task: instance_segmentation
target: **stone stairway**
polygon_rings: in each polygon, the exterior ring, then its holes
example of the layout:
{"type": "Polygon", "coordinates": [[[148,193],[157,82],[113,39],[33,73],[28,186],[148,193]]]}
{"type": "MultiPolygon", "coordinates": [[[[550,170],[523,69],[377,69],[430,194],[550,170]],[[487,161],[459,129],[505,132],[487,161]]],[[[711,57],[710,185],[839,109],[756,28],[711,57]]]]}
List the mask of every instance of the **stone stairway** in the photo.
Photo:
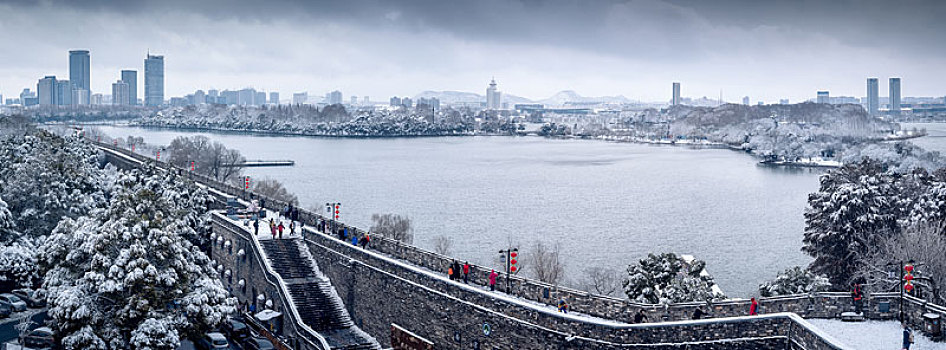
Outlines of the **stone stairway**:
{"type": "Polygon", "coordinates": [[[298,239],[277,239],[260,241],[273,269],[277,272],[286,284],[292,300],[304,323],[323,336],[333,349],[348,350],[373,349],[381,349],[380,345],[354,324],[342,301],[333,290],[330,280],[321,276],[311,260],[302,255],[303,247],[298,239]]]}

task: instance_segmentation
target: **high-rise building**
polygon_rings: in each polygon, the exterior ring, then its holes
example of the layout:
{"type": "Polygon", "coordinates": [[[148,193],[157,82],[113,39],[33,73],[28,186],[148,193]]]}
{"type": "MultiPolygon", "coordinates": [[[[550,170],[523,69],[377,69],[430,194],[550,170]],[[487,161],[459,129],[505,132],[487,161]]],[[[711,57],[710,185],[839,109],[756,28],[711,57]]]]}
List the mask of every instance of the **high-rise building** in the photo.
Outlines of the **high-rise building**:
{"type": "Polygon", "coordinates": [[[363,105],[370,105],[370,101],[369,96],[363,96],[363,105]]]}
{"type": "Polygon", "coordinates": [[[401,99],[401,105],[405,107],[409,108],[413,107],[413,103],[412,99],[408,97],[405,97],[401,99]]]}
{"type": "Polygon", "coordinates": [[[399,97],[395,96],[389,99],[389,105],[393,107],[398,107],[402,105],[401,100],[399,97]]]}
{"type": "Polygon", "coordinates": [[[357,96],[353,95],[354,96],[350,96],[350,105],[356,105],[358,104],[358,100],[357,96]]]}
{"type": "Polygon", "coordinates": [[[72,93],[71,102],[72,105],[86,105],[91,103],[90,94],[89,96],[89,91],[84,89],[75,88],[70,92],[72,93]]]}
{"type": "Polygon", "coordinates": [[[816,102],[822,104],[829,104],[830,102],[830,98],[829,91],[818,91],[817,94],[817,98],[816,102]]]}
{"type": "Polygon", "coordinates": [[[486,96],[487,100],[486,103],[486,108],[492,110],[497,110],[502,108],[501,96],[501,92],[497,88],[497,84],[494,79],[492,79],[486,91],[486,96]]]}
{"type": "Polygon", "coordinates": [[[252,88],[244,88],[238,92],[237,96],[238,100],[237,100],[236,104],[245,106],[248,105],[255,105],[254,101],[256,97],[256,90],[252,88]]]}
{"type": "Polygon", "coordinates": [[[878,113],[879,105],[879,86],[877,78],[867,78],[867,110],[870,115],[874,115],[878,113]]]}
{"type": "Polygon", "coordinates": [[[301,92],[299,93],[293,93],[292,102],[292,104],[297,104],[295,105],[303,104],[307,103],[308,99],[308,97],[307,92],[301,92]]]}
{"type": "Polygon", "coordinates": [[[266,104],[266,93],[262,91],[258,91],[256,94],[254,101],[254,105],[261,106],[266,104]]]}
{"type": "Polygon", "coordinates": [[[207,97],[206,93],[202,90],[196,90],[194,94],[194,104],[198,105],[207,103],[207,97]]]}
{"type": "Polygon", "coordinates": [[[331,104],[341,104],[343,101],[343,96],[341,92],[337,90],[331,92],[326,95],[326,103],[331,104]]]}
{"type": "Polygon", "coordinates": [[[901,110],[901,82],[900,78],[889,78],[889,109],[892,114],[900,115],[901,110]]]}
{"type": "Polygon", "coordinates": [[[112,84],[112,105],[129,105],[130,86],[123,80],[118,80],[117,82],[112,84]]]}
{"type": "Polygon", "coordinates": [[[138,98],[137,91],[137,71],[133,70],[121,70],[121,81],[128,85],[128,92],[126,98],[127,101],[122,104],[127,105],[137,105],[138,98]]]}
{"type": "Polygon", "coordinates": [[[750,98],[748,96],[744,96],[742,100],[743,105],[749,105],[750,103],[750,98]]]}
{"type": "Polygon", "coordinates": [[[73,98],[73,86],[70,80],[57,80],[56,83],[56,95],[58,105],[72,105],[73,103],[72,96],[73,98]]]}
{"type": "Polygon", "coordinates": [[[278,105],[279,103],[279,93],[277,92],[270,92],[269,97],[269,103],[271,104],[278,105]]]}
{"type": "Polygon", "coordinates": [[[164,56],[152,55],[148,54],[145,60],[145,97],[145,104],[149,106],[159,106],[164,104],[165,74],[164,56]]]}
{"type": "Polygon", "coordinates": [[[678,82],[673,82],[672,87],[672,98],[671,105],[677,105],[681,104],[681,84],[678,82]]]}
{"type": "Polygon", "coordinates": [[[102,105],[103,103],[103,95],[99,93],[98,93],[91,95],[91,104],[96,105],[102,105]]]}
{"type": "Polygon", "coordinates": [[[40,105],[58,105],[57,92],[57,82],[55,76],[46,76],[39,80],[37,84],[37,93],[40,105]]]}
{"type": "Polygon", "coordinates": [[[70,101],[73,94],[70,90],[75,89],[81,89],[86,91],[85,99],[76,102],[76,104],[90,104],[88,99],[91,93],[90,86],[90,55],[88,50],[73,50],[69,52],[69,79],[73,85],[69,87],[69,91],[70,101]]]}

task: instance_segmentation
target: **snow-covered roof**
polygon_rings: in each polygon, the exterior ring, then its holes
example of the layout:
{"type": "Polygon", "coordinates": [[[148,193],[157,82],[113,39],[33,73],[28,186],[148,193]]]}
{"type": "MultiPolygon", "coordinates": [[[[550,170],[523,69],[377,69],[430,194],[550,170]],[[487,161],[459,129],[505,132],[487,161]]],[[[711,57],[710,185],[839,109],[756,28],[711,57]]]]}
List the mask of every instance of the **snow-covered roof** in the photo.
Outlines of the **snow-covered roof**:
{"type": "Polygon", "coordinates": [[[255,313],[257,314],[252,317],[256,317],[256,319],[261,321],[266,322],[280,316],[282,316],[282,312],[275,311],[268,309],[255,313]]]}

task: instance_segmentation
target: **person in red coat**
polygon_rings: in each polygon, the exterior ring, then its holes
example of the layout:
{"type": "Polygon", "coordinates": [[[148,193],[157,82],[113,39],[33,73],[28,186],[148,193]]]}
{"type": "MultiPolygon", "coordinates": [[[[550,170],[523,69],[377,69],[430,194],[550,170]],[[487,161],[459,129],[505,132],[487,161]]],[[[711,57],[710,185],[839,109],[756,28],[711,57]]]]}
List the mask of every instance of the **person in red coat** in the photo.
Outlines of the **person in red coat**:
{"type": "Polygon", "coordinates": [[[489,281],[490,290],[495,292],[496,279],[499,275],[494,271],[496,270],[491,270],[491,271],[488,277],[489,281]]]}
{"type": "Polygon", "coordinates": [[[755,298],[751,298],[751,303],[749,311],[749,315],[757,315],[758,313],[758,303],[756,299],[755,298]]]}

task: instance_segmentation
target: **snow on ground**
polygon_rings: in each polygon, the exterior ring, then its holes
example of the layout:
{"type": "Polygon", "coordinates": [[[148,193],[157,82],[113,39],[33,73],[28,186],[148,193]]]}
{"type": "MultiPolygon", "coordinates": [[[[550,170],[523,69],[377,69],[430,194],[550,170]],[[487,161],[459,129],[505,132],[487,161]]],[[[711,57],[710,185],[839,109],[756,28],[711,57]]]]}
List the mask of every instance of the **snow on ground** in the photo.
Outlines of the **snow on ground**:
{"type": "MultiPolygon", "coordinates": [[[[851,349],[864,350],[886,350],[901,349],[902,329],[898,321],[876,321],[854,322],[843,322],[839,320],[827,319],[807,319],[808,322],[851,347],[851,349]]],[[[914,330],[914,336],[915,342],[910,350],[946,350],[946,343],[936,343],[922,335],[922,331],[914,330]]]]}

